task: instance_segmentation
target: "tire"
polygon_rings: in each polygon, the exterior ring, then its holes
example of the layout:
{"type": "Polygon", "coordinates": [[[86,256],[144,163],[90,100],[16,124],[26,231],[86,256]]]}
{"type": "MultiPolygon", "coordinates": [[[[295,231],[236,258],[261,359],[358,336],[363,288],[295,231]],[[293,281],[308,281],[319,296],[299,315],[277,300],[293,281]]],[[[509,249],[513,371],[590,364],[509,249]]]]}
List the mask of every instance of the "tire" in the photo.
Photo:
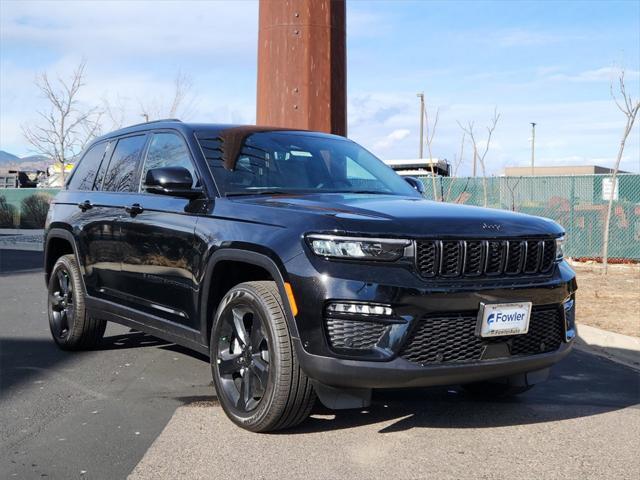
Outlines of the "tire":
{"type": "Polygon", "coordinates": [[[283,303],[274,281],[254,281],[237,285],[226,294],[219,305],[213,321],[210,343],[210,356],[214,384],[219,402],[229,418],[240,427],[253,432],[265,432],[289,428],[298,425],[308,417],[315,402],[316,397],[309,379],[301,369],[296,357],[287,324],[283,303]]]}
{"type": "Polygon", "coordinates": [[[483,399],[494,399],[505,398],[518,395],[524,393],[532,388],[535,385],[511,385],[506,382],[492,382],[487,381],[468,384],[462,386],[466,392],[475,397],[483,399]]]}
{"type": "Polygon", "coordinates": [[[76,350],[91,349],[98,344],[104,333],[106,326],[106,321],[89,317],[85,308],[85,296],[82,286],[81,274],[77,265],[74,255],[70,254],[61,257],[57,260],[53,268],[49,279],[47,308],[50,328],[53,339],[62,350],[76,350]]]}

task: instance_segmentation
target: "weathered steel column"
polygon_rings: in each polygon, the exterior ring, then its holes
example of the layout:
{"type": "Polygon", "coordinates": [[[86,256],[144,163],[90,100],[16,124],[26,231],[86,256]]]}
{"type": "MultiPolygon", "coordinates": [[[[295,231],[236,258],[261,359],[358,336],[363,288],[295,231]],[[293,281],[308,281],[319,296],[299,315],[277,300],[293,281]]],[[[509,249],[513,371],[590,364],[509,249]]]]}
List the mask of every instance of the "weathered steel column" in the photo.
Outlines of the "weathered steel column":
{"type": "Polygon", "coordinates": [[[258,72],[257,97],[257,125],[317,130],[346,136],[346,13],[345,0],[260,0],[259,19],[258,72]]]}

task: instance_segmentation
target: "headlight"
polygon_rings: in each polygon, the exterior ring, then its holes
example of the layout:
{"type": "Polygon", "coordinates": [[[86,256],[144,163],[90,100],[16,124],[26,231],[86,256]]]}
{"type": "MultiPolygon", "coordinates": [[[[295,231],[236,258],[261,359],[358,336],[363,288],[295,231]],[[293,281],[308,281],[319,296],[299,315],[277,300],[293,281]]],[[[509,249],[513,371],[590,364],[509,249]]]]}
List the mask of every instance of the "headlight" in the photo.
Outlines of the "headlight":
{"type": "Polygon", "coordinates": [[[381,261],[392,261],[397,260],[405,255],[405,249],[411,245],[411,241],[400,239],[376,239],[313,234],[307,236],[307,242],[314,253],[319,256],[325,257],[349,259],[359,259],[381,261]]]}
{"type": "Polygon", "coordinates": [[[556,239],[556,261],[559,261],[563,259],[564,255],[564,250],[565,236],[563,236],[556,239]]]}

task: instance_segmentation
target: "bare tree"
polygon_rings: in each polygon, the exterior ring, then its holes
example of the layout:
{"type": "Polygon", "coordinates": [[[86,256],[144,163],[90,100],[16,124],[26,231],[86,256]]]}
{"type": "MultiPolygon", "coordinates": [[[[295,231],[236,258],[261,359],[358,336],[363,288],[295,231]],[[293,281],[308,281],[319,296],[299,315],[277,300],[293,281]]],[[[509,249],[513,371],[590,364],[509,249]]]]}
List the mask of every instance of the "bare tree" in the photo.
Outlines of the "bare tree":
{"type": "Polygon", "coordinates": [[[439,118],[439,108],[436,109],[435,118],[432,127],[430,124],[428,109],[425,105],[424,111],[425,119],[425,130],[426,136],[425,140],[427,145],[431,175],[433,192],[433,197],[435,201],[439,200],[436,183],[435,173],[432,152],[432,145],[433,141],[436,131],[439,118]]]}
{"type": "Polygon", "coordinates": [[[193,88],[193,83],[190,76],[180,71],[179,70],[174,79],[173,86],[173,93],[170,102],[154,100],[145,102],[140,102],[141,115],[147,119],[147,121],[162,118],[188,118],[193,112],[194,104],[195,100],[192,92],[193,88]]]}
{"type": "Polygon", "coordinates": [[[459,121],[458,124],[465,134],[466,133],[469,137],[473,148],[474,162],[474,171],[475,169],[475,163],[477,159],[480,164],[482,176],[483,188],[484,206],[488,206],[488,201],[486,175],[486,167],[485,160],[490,147],[492,136],[500,117],[496,106],[490,125],[486,128],[487,132],[487,136],[482,153],[481,152],[478,141],[476,137],[475,124],[471,120],[465,128],[459,121]]]}
{"type": "Polygon", "coordinates": [[[104,109],[105,117],[109,120],[110,126],[109,131],[119,129],[125,126],[125,122],[127,114],[127,110],[126,105],[128,101],[126,97],[123,97],[118,94],[115,99],[111,100],[106,95],[102,98],[102,102],[104,109]]]}
{"type": "Polygon", "coordinates": [[[36,80],[35,84],[49,104],[49,111],[39,111],[40,122],[34,124],[22,125],[22,130],[26,139],[34,148],[37,152],[50,158],[61,165],[63,183],[65,178],[65,166],[73,158],[78,155],[85,145],[99,133],[101,112],[97,107],[83,108],[77,98],[84,84],[86,62],[83,59],[73,72],[69,80],[65,80],[59,77],[53,83],[46,72],[39,75],[36,80]]]}
{"type": "Polygon", "coordinates": [[[464,156],[464,146],[466,138],[466,133],[463,132],[461,139],[460,146],[460,150],[459,154],[454,156],[454,166],[451,179],[448,187],[446,196],[444,201],[449,201],[453,185],[457,176],[458,171],[463,162],[464,156]]]}
{"type": "Polygon", "coordinates": [[[513,186],[511,186],[511,177],[504,177],[505,181],[505,184],[510,193],[511,199],[511,205],[510,207],[512,211],[516,211],[515,204],[515,194],[518,186],[522,178],[522,176],[518,177],[513,186]]]}
{"type": "Polygon", "coordinates": [[[610,86],[611,96],[619,110],[625,115],[626,121],[619,147],[613,174],[611,178],[612,185],[605,222],[603,242],[603,270],[606,275],[608,264],[608,254],[610,227],[611,217],[615,190],[620,163],[623,155],[627,138],[631,132],[640,107],[640,100],[631,98],[633,97],[627,92],[625,84],[625,71],[621,68],[618,79],[619,98],[614,91],[613,81],[610,86]]]}

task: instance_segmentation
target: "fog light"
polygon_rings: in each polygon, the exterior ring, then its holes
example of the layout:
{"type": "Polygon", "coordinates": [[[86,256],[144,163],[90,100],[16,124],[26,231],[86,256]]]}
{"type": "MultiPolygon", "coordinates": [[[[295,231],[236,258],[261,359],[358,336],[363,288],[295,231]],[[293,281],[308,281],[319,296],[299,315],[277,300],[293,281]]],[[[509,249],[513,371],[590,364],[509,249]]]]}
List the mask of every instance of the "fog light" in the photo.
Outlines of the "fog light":
{"type": "Polygon", "coordinates": [[[371,304],[351,303],[334,302],[329,304],[327,307],[327,312],[331,313],[344,314],[368,315],[385,316],[393,316],[393,309],[388,306],[371,304]]]}
{"type": "Polygon", "coordinates": [[[568,300],[563,303],[564,310],[565,324],[565,340],[568,342],[574,339],[576,335],[575,314],[575,302],[573,298],[568,300]]]}

